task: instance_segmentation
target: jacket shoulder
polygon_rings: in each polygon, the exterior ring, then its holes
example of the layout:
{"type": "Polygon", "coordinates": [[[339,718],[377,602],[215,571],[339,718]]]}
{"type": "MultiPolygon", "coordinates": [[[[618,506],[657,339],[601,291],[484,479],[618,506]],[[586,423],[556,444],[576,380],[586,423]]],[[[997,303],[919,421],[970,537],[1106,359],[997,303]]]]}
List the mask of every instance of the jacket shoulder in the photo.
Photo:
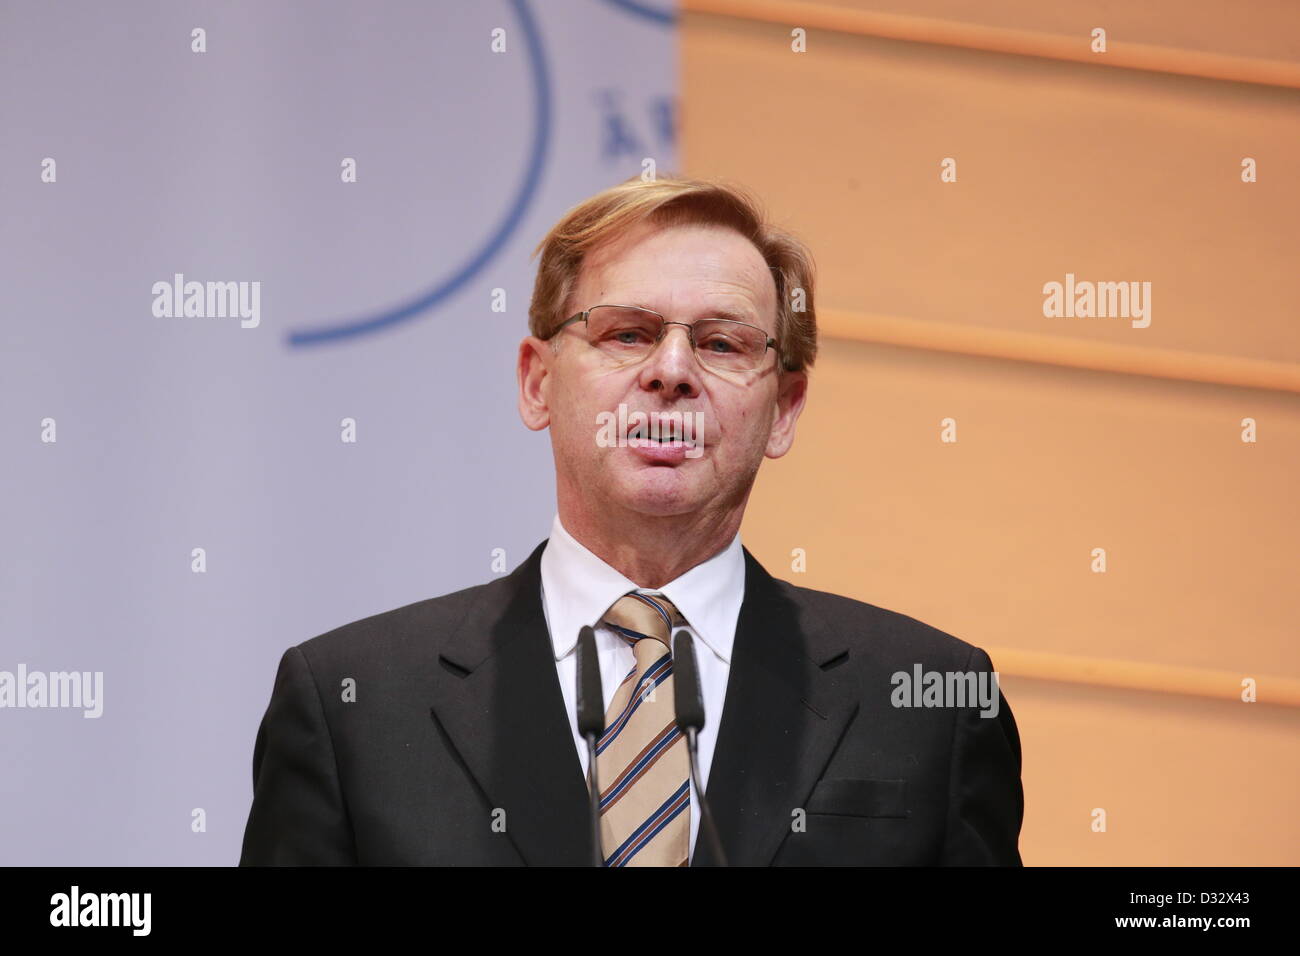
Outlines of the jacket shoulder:
{"type": "Polygon", "coordinates": [[[469,611],[481,601],[499,599],[506,577],[443,595],[425,599],[365,617],[340,626],[302,642],[296,646],[310,662],[385,661],[392,666],[413,655],[424,657],[441,645],[445,639],[454,633],[469,611]]]}
{"type": "Polygon", "coordinates": [[[800,609],[800,614],[811,626],[819,626],[846,638],[853,650],[864,650],[885,660],[919,662],[943,662],[951,666],[963,665],[968,661],[977,666],[985,651],[973,644],[907,614],[843,595],[799,586],[780,579],[774,579],[782,594],[800,609]]]}

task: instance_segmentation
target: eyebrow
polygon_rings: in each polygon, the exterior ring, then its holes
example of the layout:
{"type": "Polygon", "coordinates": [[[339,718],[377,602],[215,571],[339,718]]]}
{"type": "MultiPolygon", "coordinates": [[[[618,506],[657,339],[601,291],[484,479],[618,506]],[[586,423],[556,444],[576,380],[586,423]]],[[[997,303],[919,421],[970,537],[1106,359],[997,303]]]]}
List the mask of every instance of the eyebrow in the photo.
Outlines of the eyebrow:
{"type": "MultiPolygon", "coordinates": [[[[708,318],[710,317],[727,319],[753,325],[760,326],[756,318],[747,311],[740,311],[725,307],[708,308],[702,317],[708,318]]],[[[631,302],[627,304],[654,311],[659,311],[650,306],[637,302],[631,302]]]]}
{"type": "Polygon", "coordinates": [[[738,311],[726,308],[718,308],[714,309],[710,309],[710,315],[714,317],[728,319],[757,326],[758,324],[756,317],[752,316],[746,311],[738,311]]]}

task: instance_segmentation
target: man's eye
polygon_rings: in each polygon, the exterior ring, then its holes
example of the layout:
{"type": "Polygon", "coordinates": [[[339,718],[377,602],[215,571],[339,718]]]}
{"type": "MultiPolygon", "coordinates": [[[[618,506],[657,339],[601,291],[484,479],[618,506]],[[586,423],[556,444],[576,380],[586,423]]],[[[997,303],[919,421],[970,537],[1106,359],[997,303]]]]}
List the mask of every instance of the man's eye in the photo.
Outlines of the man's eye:
{"type": "Polygon", "coordinates": [[[629,328],[615,330],[608,336],[619,344],[628,345],[635,345],[648,343],[650,339],[647,333],[640,329],[629,328]]]}
{"type": "Polygon", "coordinates": [[[702,350],[724,354],[737,351],[736,343],[724,336],[719,335],[715,335],[698,344],[702,350]]]}

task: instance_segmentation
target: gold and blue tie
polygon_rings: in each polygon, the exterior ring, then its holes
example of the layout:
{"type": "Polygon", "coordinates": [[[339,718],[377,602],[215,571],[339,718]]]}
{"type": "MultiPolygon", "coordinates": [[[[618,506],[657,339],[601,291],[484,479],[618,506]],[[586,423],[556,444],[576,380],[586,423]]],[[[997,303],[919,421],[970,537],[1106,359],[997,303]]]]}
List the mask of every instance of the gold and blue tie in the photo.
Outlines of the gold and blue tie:
{"type": "Polygon", "coordinates": [[[687,623],[675,606],[662,594],[631,592],[617,600],[601,620],[632,647],[636,663],[617,689],[606,715],[606,728],[597,745],[597,769],[599,773],[602,849],[606,866],[688,866],[689,856],[690,812],[689,767],[686,742],[675,722],[670,636],[673,628],[687,623]]]}

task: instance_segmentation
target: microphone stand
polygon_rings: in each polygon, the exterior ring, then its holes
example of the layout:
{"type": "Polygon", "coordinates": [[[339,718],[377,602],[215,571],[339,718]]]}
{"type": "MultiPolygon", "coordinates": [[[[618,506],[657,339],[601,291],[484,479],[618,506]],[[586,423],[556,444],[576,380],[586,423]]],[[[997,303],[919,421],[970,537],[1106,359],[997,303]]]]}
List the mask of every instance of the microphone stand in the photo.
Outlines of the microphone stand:
{"type": "Polygon", "coordinates": [[[728,863],[700,778],[698,758],[697,733],[705,724],[705,715],[692,636],[685,631],[680,631],[673,642],[673,669],[676,722],[686,739],[689,758],[690,776],[698,798],[700,813],[700,832],[706,839],[718,866],[727,867],[728,863]]]}
{"type": "Polygon", "coordinates": [[[592,866],[605,867],[601,836],[600,786],[597,769],[597,740],[605,731],[602,685],[594,631],[590,626],[582,626],[577,646],[576,705],[578,729],[587,742],[590,798],[590,826],[592,853],[592,866]]]}

